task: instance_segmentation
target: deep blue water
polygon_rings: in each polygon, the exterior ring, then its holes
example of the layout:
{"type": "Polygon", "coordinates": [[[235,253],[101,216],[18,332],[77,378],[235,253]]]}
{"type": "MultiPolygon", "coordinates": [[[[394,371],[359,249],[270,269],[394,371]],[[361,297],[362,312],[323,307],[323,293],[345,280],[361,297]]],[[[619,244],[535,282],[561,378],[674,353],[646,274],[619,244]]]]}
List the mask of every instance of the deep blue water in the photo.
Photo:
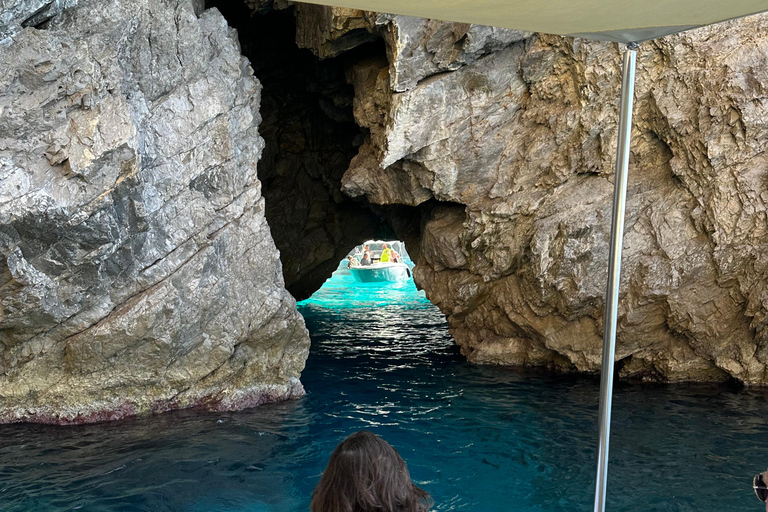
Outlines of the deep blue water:
{"type": "MultiPolygon", "coordinates": [[[[401,452],[415,481],[433,495],[438,511],[591,511],[594,488],[597,402],[600,384],[596,379],[467,364],[452,345],[443,316],[409,283],[400,287],[353,284],[348,276],[336,276],[311,299],[300,304],[314,343],[302,380],[309,394],[302,399],[236,413],[207,413],[184,411],[105,424],[70,427],[34,425],[0,425],[0,511],[88,511],[283,512],[306,511],[312,490],[334,446],[348,434],[365,427],[381,435],[401,452]]],[[[619,385],[615,392],[608,491],[608,511],[759,511],[764,509],[751,490],[751,477],[768,466],[768,403],[766,390],[737,390],[714,386],[619,385]]]]}

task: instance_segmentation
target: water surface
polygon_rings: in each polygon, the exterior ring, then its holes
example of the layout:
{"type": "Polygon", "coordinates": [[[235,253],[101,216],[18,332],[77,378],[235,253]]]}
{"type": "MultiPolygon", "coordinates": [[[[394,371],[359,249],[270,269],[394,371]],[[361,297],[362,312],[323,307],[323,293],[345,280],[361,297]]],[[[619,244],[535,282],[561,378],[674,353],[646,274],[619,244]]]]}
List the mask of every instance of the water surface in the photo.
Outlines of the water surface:
{"type": "MultiPolygon", "coordinates": [[[[299,304],[314,342],[302,380],[309,394],[301,399],[236,413],[211,413],[184,411],[106,424],[69,427],[34,425],[0,425],[0,511],[85,511],[290,512],[307,510],[312,490],[334,446],[349,433],[366,427],[390,441],[407,461],[413,478],[436,499],[435,511],[592,511],[595,468],[596,424],[599,383],[596,379],[466,364],[452,343],[443,317],[410,282],[401,286],[353,285],[350,276],[336,276],[312,298],[299,304]]],[[[768,465],[764,442],[768,437],[768,403],[764,390],[742,391],[715,386],[656,386],[619,384],[615,392],[607,500],[609,511],[763,511],[751,488],[751,476],[768,465]]]]}

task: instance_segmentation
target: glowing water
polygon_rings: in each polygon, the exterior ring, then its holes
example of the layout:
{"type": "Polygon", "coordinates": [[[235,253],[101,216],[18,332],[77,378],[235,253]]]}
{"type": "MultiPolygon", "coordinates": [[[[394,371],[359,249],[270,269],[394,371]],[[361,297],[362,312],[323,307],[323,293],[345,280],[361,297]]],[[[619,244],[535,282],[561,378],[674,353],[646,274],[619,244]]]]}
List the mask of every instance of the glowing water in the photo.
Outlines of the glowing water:
{"type": "MultiPolygon", "coordinates": [[[[35,425],[0,425],[0,511],[85,511],[284,512],[307,511],[310,494],[334,446],[350,432],[366,427],[388,439],[408,462],[413,478],[434,496],[437,510],[551,512],[591,511],[595,469],[596,420],[599,385],[597,380],[466,364],[452,344],[443,317],[409,282],[401,285],[355,285],[349,276],[334,276],[319,293],[299,306],[314,340],[312,352],[302,379],[309,395],[299,400],[236,413],[180,412],[107,424],[64,428],[35,425]]],[[[712,386],[646,386],[620,384],[615,392],[607,506],[610,511],[739,512],[764,509],[751,490],[751,476],[768,466],[763,444],[768,434],[768,402],[764,391],[735,391],[712,386]]]]}

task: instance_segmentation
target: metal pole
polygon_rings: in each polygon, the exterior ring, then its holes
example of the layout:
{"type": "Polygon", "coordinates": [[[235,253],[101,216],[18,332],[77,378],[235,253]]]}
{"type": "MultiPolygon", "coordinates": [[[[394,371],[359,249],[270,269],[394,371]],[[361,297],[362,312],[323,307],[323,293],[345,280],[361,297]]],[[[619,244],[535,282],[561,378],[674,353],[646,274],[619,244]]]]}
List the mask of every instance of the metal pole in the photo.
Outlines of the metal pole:
{"type": "Polygon", "coordinates": [[[626,192],[632,122],[636,52],[637,44],[628,44],[623,56],[620,114],[611,231],[611,241],[606,298],[602,361],[601,389],[599,413],[599,439],[597,473],[594,512],[604,512],[605,505],[607,473],[614,365],[617,320],[624,221],[626,202],[626,192]]]}

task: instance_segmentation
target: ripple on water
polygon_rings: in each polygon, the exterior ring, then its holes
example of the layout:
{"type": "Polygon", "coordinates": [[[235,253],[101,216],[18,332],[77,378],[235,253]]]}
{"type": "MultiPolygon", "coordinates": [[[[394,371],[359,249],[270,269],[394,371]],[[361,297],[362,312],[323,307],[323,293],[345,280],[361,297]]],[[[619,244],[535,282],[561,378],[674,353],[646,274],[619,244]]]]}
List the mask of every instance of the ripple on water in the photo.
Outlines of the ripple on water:
{"type": "MultiPolygon", "coordinates": [[[[444,318],[411,283],[392,288],[373,285],[354,287],[342,276],[331,279],[319,293],[299,305],[313,339],[311,354],[302,380],[309,394],[302,399],[236,413],[178,412],[99,425],[56,427],[37,425],[0,425],[0,509],[11,512],[91,511],[290,512],[307,510],[310,494],[335,444],[351,432],[367,427],[388,439],[408,462],[414,480],[434,495],[437,510],[551,512],[591,511],[595,466],[596,421],[599,384],[595,379],[466,364],[449,338],[444,318]]],[[[644,386],[619,384],[615,393],[607,508],[612,511],[740,511],[761,509],[750,488],[752,474],[768,466],[760,445],[768,433],[768,408],[765,391],[736,391],[714,386],[644,386]]]]}

